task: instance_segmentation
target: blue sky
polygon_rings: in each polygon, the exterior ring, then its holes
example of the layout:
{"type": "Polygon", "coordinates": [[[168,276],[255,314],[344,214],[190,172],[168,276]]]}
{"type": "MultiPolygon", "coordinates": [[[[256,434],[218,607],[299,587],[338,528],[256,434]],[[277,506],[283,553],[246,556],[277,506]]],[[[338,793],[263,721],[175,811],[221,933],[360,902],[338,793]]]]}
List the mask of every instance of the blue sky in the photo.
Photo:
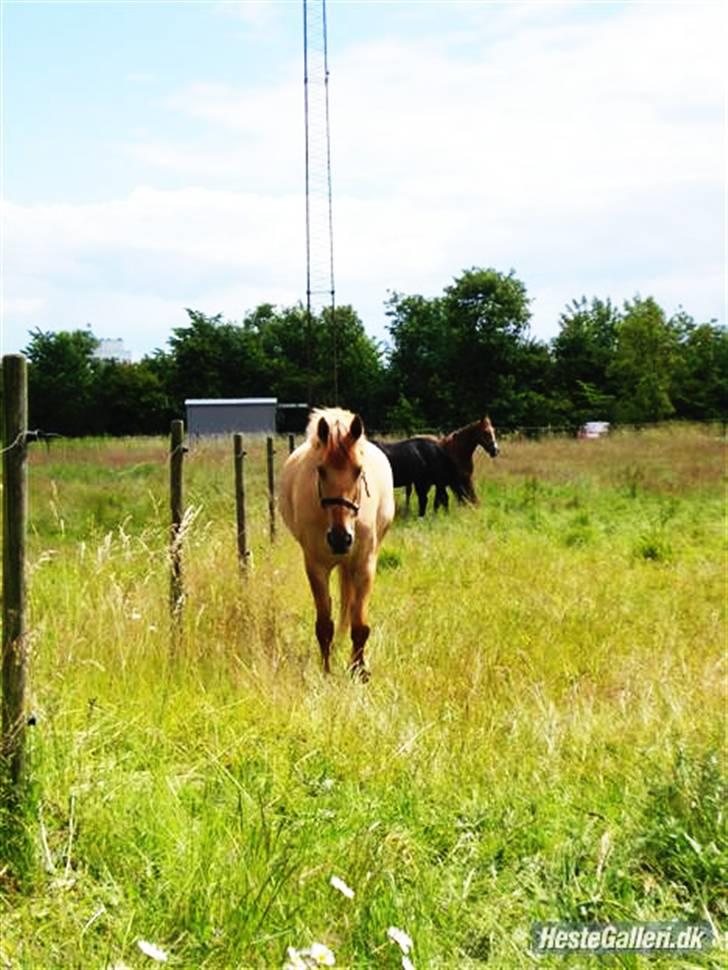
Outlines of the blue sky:
{"type": "MultiPolygon", "coordinates": [[[[436,295],[464,268],[479,265],[517,271],[532,299],[532,334],[553,337],[562,307],[583,294],[622,300],[652,294],[670,314],[681,305],[698,319],[725,322],[725,6],[720,3],[600,3],[328,2],[337,300],[355,306],[373,336],[386,337],[384,303],[389,290],[436,295]]],[[[90,325],[97,336],[122,337],[136,356],[164,346],[172,328],[186,323],[185,306],[237,320],[260,302],[292,304],[305,298],[303,167],[302,3],[141,2],[39,3],[4,1],[3,6],[3,352],[21,350],[31,329],[55,330],[90,325]]]]}

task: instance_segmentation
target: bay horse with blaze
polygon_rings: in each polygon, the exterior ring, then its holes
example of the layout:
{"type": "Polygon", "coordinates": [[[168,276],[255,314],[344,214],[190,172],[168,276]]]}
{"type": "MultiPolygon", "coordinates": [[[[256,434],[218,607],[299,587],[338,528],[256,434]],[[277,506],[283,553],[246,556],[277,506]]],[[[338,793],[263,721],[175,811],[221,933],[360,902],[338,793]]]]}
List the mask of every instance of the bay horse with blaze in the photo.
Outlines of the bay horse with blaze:
{"type": "Polygon", "coordinates": [[[370,631],[367,621],[367,606],[373,585],[381,542],[393,519],[395,510],[392,471],[385,455],[366,438],[362,419],[353,413],[338,408],[314,409],[309,420],[306,439],[288,458],[280,475],[279,506],[283,520],[302,548],[306,572],[316,607],[315,629],[325,673],[330,673],[330,653],[334,634],[329,587],[330,575],[334,568],[339,567],[341,593],[340,632],[350,625],[352,645],[350,670],[365,679],[364,650],[370,631]]]}
{"type": "Polygon", "coordinates": [[[449,434],[436,439],[438,443],[449,456],[457,471],[460,486],[467,500],[476,506],[478,502],[473,483],[473,475],[474,469],[473,454],[479,444],[494,459],[499,453],[495,430],[488,415],[454,431],[449,434]]]}

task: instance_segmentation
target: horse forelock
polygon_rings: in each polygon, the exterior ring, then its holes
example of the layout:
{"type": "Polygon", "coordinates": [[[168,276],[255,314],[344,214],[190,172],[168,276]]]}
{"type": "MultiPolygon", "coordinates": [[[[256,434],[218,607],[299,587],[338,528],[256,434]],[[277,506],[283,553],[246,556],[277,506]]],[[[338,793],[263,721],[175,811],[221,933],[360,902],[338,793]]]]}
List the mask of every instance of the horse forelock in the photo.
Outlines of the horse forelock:
{"type": "Polygon", "coordinates": [[[347,428],[343,428],[337,424],[330,432],[329,440],[323,448],[322,456],[324,464],[341,471],[356,460],[356,445],[350,441],[347,428]]]}
{"type": "Polygon", "coordinates": [[[344,409],[343,408],[331,408],[314,408],[310,413],[306,433],[308,439],[314,439],[318,437],[318,427],[321,418],[324,418],[331,431],[337,423],[346,428],[350,426],[355,416],[353,413],[344,409]]]}
{"type": "Polygon", "coordinates": [[[362,455],[361,443],[363,436],[355,441],[351,440],[349,432],[351,424],[355,417],[354,413],[338,408],[314,409],[311,414],[307,429],[308,439],[319,452],[319,458],[327,465],[340,470],[352,463],[361,463],[362,455]],[[322,418],[326,421],[329,431],[326,443],[322,442],[318,433],[319,423],[322,418]]]}

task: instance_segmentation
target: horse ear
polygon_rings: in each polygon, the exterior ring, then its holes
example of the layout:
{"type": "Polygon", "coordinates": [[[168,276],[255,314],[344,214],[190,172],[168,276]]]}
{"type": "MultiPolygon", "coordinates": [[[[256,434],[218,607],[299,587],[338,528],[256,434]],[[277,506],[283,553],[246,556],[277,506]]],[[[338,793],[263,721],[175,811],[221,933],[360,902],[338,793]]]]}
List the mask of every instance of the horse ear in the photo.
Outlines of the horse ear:
{"type": "Polygon", "coordinates": [[[359,439],[363,433],[364,429],[361,417],[357,414],[353,419],[350,426],[349,433],[352,441],[355,441],[359,439]]]}
{"type": "Polygon", "coordinates": [[[329,435],[329,428],[327,423],[324,417],[321,417],[318,424],[317,429],[317,433],[320,440],[322,444],[326,445],[329,435]]]}

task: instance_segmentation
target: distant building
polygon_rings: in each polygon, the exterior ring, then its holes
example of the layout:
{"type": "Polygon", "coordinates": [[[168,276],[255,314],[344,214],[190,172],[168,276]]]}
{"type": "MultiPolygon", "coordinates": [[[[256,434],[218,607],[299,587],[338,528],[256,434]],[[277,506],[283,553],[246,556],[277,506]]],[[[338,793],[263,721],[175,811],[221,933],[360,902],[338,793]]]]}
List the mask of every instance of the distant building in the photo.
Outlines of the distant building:
{"type": "Polygon", "coordinates": [[[242,398],[238,399],[185,399],[187,428],[189,435],[220,435],[234,432],[276,434],[276,422],[277,398],[242,398]]]}
{"type": "Polygon", "coordinates": [[[98,347],[94,350],[93,355],[96,359],[111,361],[116,361],[130,363],[132,359],[131,351],[125,348],[123,339],[119,338],[99,338],[98,347]]]}
{"type": "Polygon", "coordinates": [[[277,406],[277,429],[279,433],[301,433],[306,430],[310,409],[308,405],[304,403],[284,403],[277,406]]]}

